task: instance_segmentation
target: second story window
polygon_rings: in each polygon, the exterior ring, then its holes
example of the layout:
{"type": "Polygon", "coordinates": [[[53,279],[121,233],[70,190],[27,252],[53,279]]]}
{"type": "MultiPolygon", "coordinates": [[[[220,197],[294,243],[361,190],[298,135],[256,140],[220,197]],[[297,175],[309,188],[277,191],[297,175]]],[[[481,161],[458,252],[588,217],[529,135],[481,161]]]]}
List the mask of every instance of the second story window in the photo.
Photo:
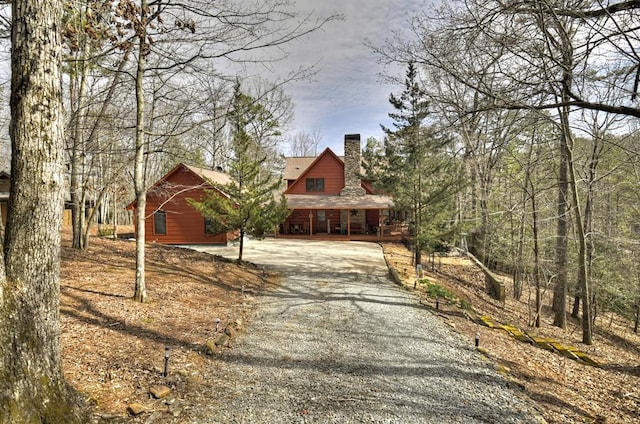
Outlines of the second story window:
{"type": "Polygon", "coordinates": [[[324,178],[307,178],[306,181],[306,191],[309,192],[324,192],[324,178]]]}

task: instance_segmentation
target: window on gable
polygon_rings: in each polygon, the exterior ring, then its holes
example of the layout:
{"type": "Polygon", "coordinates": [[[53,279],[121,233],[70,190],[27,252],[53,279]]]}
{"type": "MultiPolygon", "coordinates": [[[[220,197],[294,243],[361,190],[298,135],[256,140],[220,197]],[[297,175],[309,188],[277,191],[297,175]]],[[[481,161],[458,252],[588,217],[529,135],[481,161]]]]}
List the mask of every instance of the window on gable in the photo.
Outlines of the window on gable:
{"type": "Polygon", "coordinates": [[[307,178],[306,181],[306,191],[309,192],[324,192],[324,178],[307,178]]]}
{"type": "Polygon", "coordinates": [[[159,235],[167,235],[166,220],[166,212],[163,210],[159,210],[154,213],[153,218],[154,234],[159,235]]]}

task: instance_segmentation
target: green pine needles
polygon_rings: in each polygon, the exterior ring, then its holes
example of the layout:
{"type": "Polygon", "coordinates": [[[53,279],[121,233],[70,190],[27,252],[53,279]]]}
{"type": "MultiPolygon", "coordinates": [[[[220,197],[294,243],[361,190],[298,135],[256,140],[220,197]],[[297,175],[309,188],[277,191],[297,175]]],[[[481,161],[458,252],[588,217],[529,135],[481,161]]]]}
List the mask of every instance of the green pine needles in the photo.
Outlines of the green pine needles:
{"type": "Polygon", "coordinates": [[[208,219],[209,230],[217,233],[226,232],[238,232],[240,239],[240,248],[238,260],[242,260],[242,256],[245,234],[261,239],[285,220],[289,213],[285,197],[281,188],[282,181],[279,175],[274,172],[269,159],[269,152],[263,145],[264,138],[279,135],[279,123],[267,109],[253,98],[243,93],[237,82],[232,107],[228,115],[232,131],[232,156],[229,161],[229,174],[233,182],[223,185],[212,183],[213,188],[205,191],[207,196],[199,202],[190,198],[190,203],[208,219]],[[255,127],[260,127],[261,132],[253,131],[255,127]]]}

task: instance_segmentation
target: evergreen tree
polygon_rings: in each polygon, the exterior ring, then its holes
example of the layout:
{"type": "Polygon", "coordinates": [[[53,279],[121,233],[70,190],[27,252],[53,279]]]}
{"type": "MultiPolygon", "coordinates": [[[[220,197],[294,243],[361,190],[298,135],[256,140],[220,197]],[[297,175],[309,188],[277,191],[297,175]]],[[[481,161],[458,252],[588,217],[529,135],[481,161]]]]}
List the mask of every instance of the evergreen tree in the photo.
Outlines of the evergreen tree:
{"type": "Polygon", "coordinates": [[[209,218],[212,229],[216,232],[240,231],[240,243],[238,260],[242,261],[244,242],[244,236],[249,234],[261,239],[267,231],[273,229],[285,219],[289,213],[283,191],[279,199],[275,195],[281,187],[281,178],[269,168],[268,154],[261,146],[260,140],[256,139],[256,133],[250,130],[255,127],[256,120],[260,120],[262,130],[267,126],[271,129],[267,132],[262,131],[263,136],[276,136],[279,132],[279,123],[265,107],[241,91],[240,84],[236,83],[232,106],[228,116],[232,129],[232,146],[233,156],[230,160],[230,174],[233,182],[223,185],[212,183],[214,189],[206,191],[206,197],[200,202],[191,199],[191,204],[209,218]]]}
{"type": "Polygon", "coordinates": [[[446,148],[452,141],[448,136],[438,133],[433,125],[426,125],[430,114],[426,91],[420,86],[416,69],[414,63],[409,63],[404,84],[404,89],[399,96],[391,94],[389,100],[395,111],[388,114],[393,120],[393,129],[382,126],[386,136],[384,150],[385,158],[378,181],[382,185],[381,189],[393,193],[396,208],[410,212],[415,239],[415,265],[420,264],[422,250],[435,248],[452,229],[447,225],[454,206],[454,195],[460,186],[460,173],[456,168],[456,163],[452,155],[446,152],[446,148]]]}

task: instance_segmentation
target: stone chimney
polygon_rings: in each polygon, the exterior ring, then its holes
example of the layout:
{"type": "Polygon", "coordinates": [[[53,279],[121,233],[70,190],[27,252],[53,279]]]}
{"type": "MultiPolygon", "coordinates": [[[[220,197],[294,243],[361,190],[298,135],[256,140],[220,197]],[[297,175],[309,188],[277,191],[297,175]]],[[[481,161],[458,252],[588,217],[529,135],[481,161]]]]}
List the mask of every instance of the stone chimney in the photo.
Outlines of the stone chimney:
{"type": "Polygon", "coordinates": [[[344,141],[344,187],[341,192],[340,196],[363,196],[366,194],[365,190],[361,186],[360,169],[361,161],[360,157],[361,145],[360,134],[346,134],[344,141]]]}

